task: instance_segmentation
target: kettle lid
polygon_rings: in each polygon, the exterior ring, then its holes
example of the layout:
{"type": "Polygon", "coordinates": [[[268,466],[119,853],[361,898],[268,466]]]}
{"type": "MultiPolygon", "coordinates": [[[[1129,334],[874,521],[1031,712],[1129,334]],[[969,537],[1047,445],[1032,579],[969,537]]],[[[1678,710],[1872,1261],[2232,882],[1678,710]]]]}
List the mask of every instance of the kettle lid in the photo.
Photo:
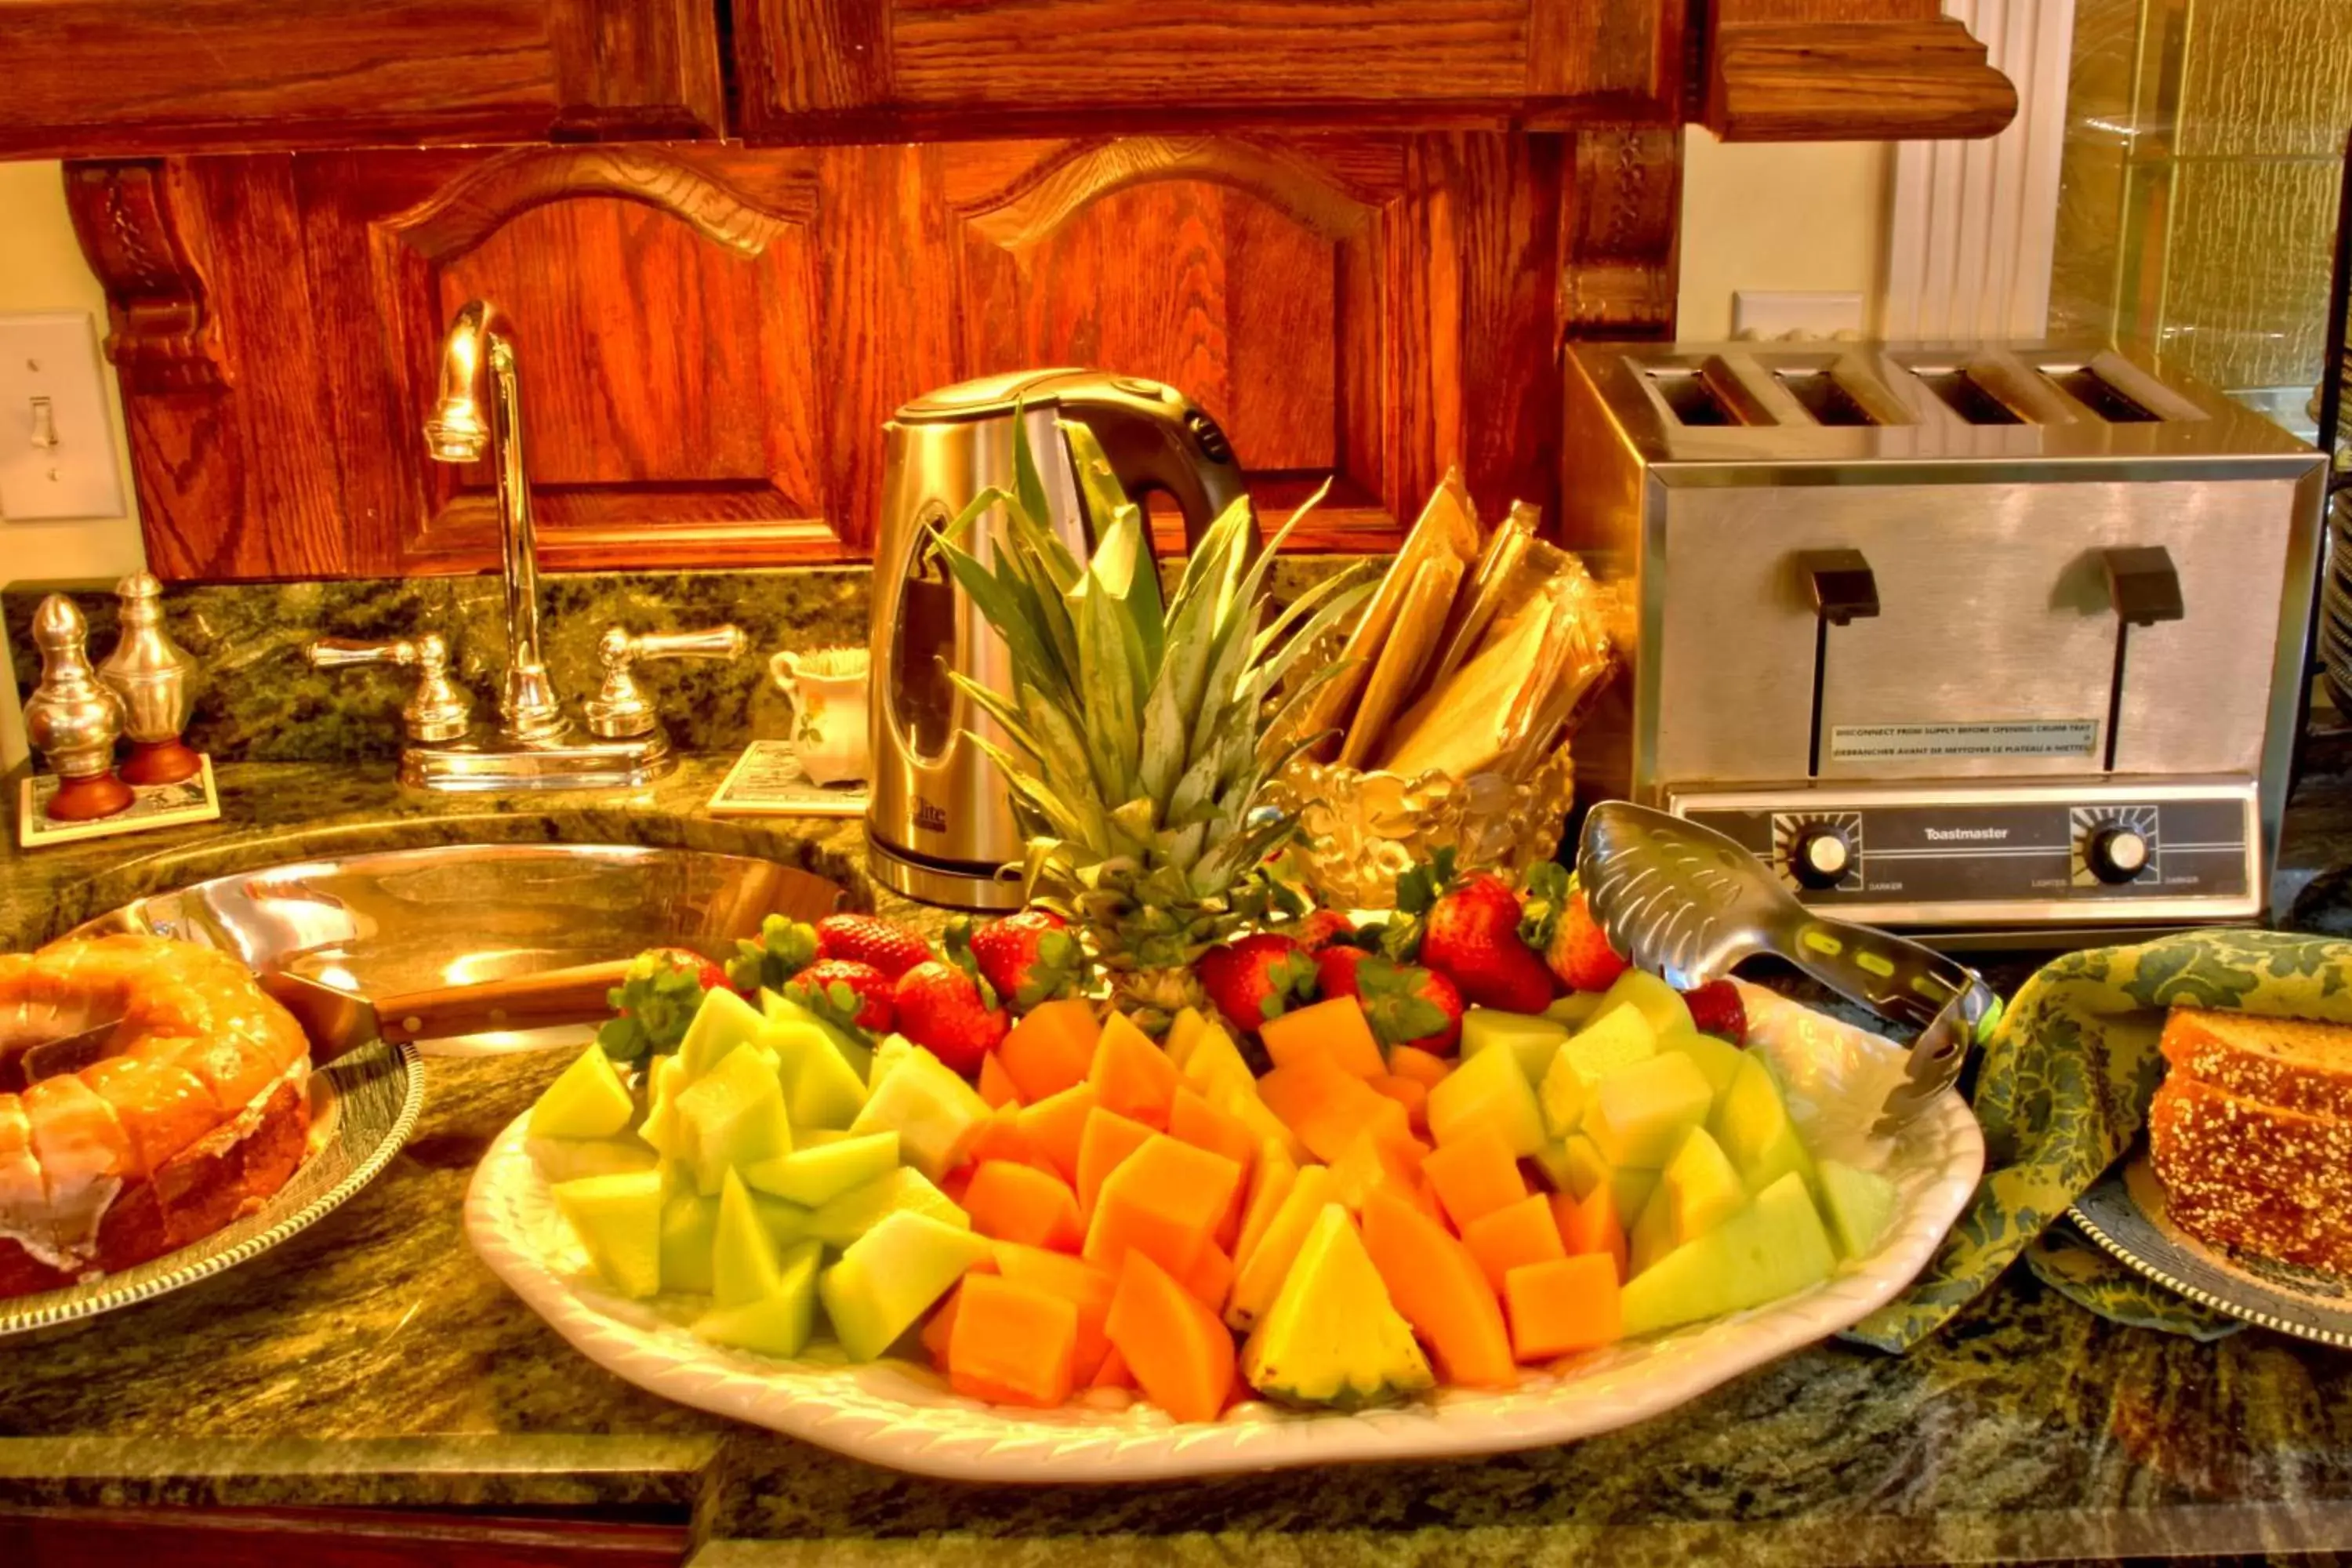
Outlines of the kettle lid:
{"type": "Polygon", "coordinates": [[[1047,384],[1074,376],[1091,376],[1095,374],[1075,366],[1018,371],[973,379],[924,394],[901,406],[893,417],[901,421],[958,421],[1011,413],[1016,404],[1047,384]]]}

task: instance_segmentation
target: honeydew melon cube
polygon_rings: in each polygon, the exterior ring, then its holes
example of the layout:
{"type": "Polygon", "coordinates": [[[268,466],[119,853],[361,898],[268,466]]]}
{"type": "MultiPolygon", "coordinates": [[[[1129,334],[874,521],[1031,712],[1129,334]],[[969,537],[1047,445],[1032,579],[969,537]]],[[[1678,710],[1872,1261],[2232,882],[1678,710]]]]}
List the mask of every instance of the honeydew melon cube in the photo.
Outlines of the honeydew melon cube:
{"type": "Polygon", "coordinates": [[[887,1173],[898,1166],[898,1138],[894,1131],[843,1138],[745,1166],[740,1173],[751,1188],[810,1208],[821,1205],[854,1188],[887,1173]]]}
{"type": "Polygon", "coordinates": [[[846,1141],[853,1136],[845,1128],[804,1128],[795,1122],[795,1152],[804,1149],[821,1147],[833,1143],[846,1141]]]}
{"type": "Polygon", "coordinates": [[[1709,1129],[1752,1193],[1759,1193],[1791,1171],[1802,1174],[1810,1184],[1814,1179],[1813,1164],[1791,1122],[1777,1080],[1761,1058],[1743,1052],[1741,1063],[1714,1109],[1708,1122],[1709,1129]]]}
{"type": "Polygon", "coordinates": [[[546,1138],[532,1136],[526,1138],[525,1148],[542,1177],[552,1184],[590,1176],[655,1169],[660,1159],[658,1152],[637,1138],[628,1136],[611,1138],[546,1138]]]}
{"type": "Polygon", "coordinates": [[[1433,1139],[1441,1145],[1459,1141],[1486,1127],[1496,1131],[1516,1157],[1530,1157],[1542,1149],[1548,1139],[1537,1097],[1515,1050],[1496,1047],[1469,1058],[1428,1092],[1426,1117],[1433,1139]]]}
{"type": "Polygon", "coordinates": [[[913,1058],[916,1052],[922,1049],[901,1034],[892,1033],[885,1037],[873,1053],[866,1076],[869,1097],[883,1085],[899,1065],[913,1058]]]}
{"type": "Polygon", "coordinates": [[[1882,1239],[1896,1206],[1897,1191],[1887,1177],[1831,1159],[1822,1159],[1817,1164],[1817,1181],[1828,1229],[1840,1256],[1849,1260],[1870,1254],[1882,1239]]]}
{"type": "Polygon", "coordinates": [[[689,1081],[699,1079],[715,1068],[732,1050],[755,1039],[765,1023],[761,1012],[731,990],[721,988],[706,992],[676,1053],[689,1081]]]}
{"type": "Polygon", "coordinates": [[[1662,1172],[1657,1194],[1667,1201],[1672,1221],[1673,1245],[1680,1247],[1708,1232],[1745,1205],[1750,1196],[1743,1181],[1716,1141],[1701,1127],[1691,1128],[1662,1172]]]}
{"type": "Polygon", "coordinates": [[[813,1327],[821,1249],[815,1242],[803,1242],[784,1253],[779,1262],[775,1289],[763,1298],[736,1306],[717,1308],[691,1324],[691,1332],[709,1342],[788,1358],[797,1355],[805,1345],[813,1327]]]}
{"type": "Polygon", "coordinates": [[[793,1143],[786,1106],[777,1078],[775,1058],[757,1046],[733,1048],[707,1074],[677,1095],[676,1113],[680,1131],[679,1156],[692,1171],[697,1190],[705,1196],[718,1194],[723,1176],[732,1167],[791,1152],[793,1143]]]}
{"type": "Polygon", "coordinates": [[[1181,1071],[1195,1047],[1209,1026],[1209,1019],[1196,1008],[1187,1006],[1181,1009],[1172,1020],[1163,1044],[1163,1049],[1172,1065],[1181,1071]]]}
{"type": "Polygon", "coordinates": [[[810,1213],[806,1234],[830,1247],[845,1247],[897,1212],[915,1212],[958,1229],[970,1229],[970,1215],[914,1168],[903,1166],[845,1193],[810,1213]]]}
{"type": "Polygon", "coordinates": [[[638,1136],[663,1157],[676,1158],[682,1148],[682,1134],[676,1117],[676,1098],[688,1084],[684,1063],[675,1055],[656,1058],[646,1072],[649,1099],[648,1113],[638,1130],[638,1136]]]}
{"type": "Polygon", "coordinates": [[[1619,1069],[1601,1081],[1582,1124],[1602,1157],[1615,1166],[1662,1167],[1687,1130],[1706,1121],[1715,1097],[1703,1073],[1689,1058],[1677,1052],[1654,1056],[1619,1069]]]}
{"type": "Polygon", "coordinates": [[[673,1190],[664,1203],[660,1217],[659,1253],[660,1289],[709,1294],[713,1288],[713,1259],[719,1204],[716,1198],[704,1198],[687,1189],[673,1190]]]}
{"type": "Polygon", "coordinates": [[[895,1131],[898,1137],[900,1160],[936,1183],[956,1167],[991,1115],[992,1109],[972,1086],[922,1047],[908,1043],[885,1075],[880,1068],[897,1037],[877,1057],[877,1079],[849,1129],[855,1135],[895,1131]]]}
{"type": "Polygon", "coordinates": [[[600,1047],[592,1044],[548,1086],[532,1108],[527,1128],[530,1136],[545,1138],[603,1139],[625,1131],[635,1108],[626,1083],[610,1057],[600,1047]]]}
{"type": "Polygon", "coordinates": [[[718,1306],[731,1307],[761,1300],[773,1293],[779,1279],[780,1249],[752,1204],[751,1195],[735,1172],[727,1171],[719,1199],[712,1255],[712,1294],[718,1306]]]}
{"type": "Polygon", "coordinates": [[[854,1361],[869,1361],[880,1355],[970,1269],[992,1255],[990,1240],[918,1212],[896,1212],[853,1242],[837,1263],[819,1275],[818,1291],[843,1348],[854,1361]]]}
{"type": "Polygon", "coordinates": [[[1715,1037],[1690,1032],[1680,1032],[1660,1037],[1656,1048],[1661,1052],[1677,1052],[1690,1058],[1706,1077],[1719,1101],[1747,1054],[1743,1050],[1715,1037]]]}
{"type": "Polygon", "coordinates": [[[814,1209],[753,1190],[749,1194],[751,1205],[761,1224],[781,1250],[813,1237],[814,1209]]]}
{"type": "Polygon", "coordinates": [[[1496,1047],[1510,1049],[1529,1083],[1539,1081],[1559,1044],[1569,1037],[1569,1026],[1549,1017],[1474,1006],[1464,1013],[1460,1051],[1465,1062],[1496,1047]]]}
{"type": "Polygon", "coordinates": [[[1568,1192],[1580,1202],[1611,1176],[1612,1170],[1588,1135],[1577,1132],[1559,1144],[1559,1179],[1554,1183],[1558,1190],[1568,1192]]]}
{"type": "Polygon", "coordinates": [[[1654,1188],[1628,1231],[1628,1278],[1636,1278],[1675,1250],[1674,1205],[1663,1183],[1654,1188]]]}
{"type": "Polygon", "coordinates": [[[763,987],[760,997],[762,1016],[773,1023],[806,1024],[825,1036],[863,1084],[868,1076],[873,1049],[845,1028],[823,1017],[798,1001],[763,987]]]}
{"type": "Polygon", "coordinates": [[[1612,1186],[1612,1205],[1619,1215],[1641,1215],[1657,1189],[1662,1173],[1657,1170],[1636,1167],[1607,1167],[1607,1179],[1612,1186]]]}
{"type": "Polygon", "coordinates": [[[583,1245],[598,1274],[613,1288],[632,1298],[656,1295],[660,1286],[660,1231],[666,1184],[658,1169],[624,1173],[587,1177],[554,1185],[550,1191],[557,1206],[583,1245]]]}
{"type": "Polygon", "coordinates": [[[1692,1032],[1695,1025],[1681,994],[1658,976],[1643,970],[1628,969],[1608,988],[1591,1016],[1594,1022],[1621,1008],[1630,1007],[1641,1013],[1655,1036],[1692,1032]]]}
{"type": "Polygon", "coordinates": [[[1768,1302],[1826,1280],[1834,1265],[1832,1245],[1802,1178],[1792,1172],[1780,1179],[1711,1231],[1674,1250],[1629,1280],[1622,1296],[1622,1327],[1629,1337],[1701,1321],[1768,1302]]]}
{"type": "Polygon", "coordinates": [[[1570,1151],[1569,1141],[1550,1140],[1530,1158],[1541,1172],[1548,1185],[1556,1193],[1566,1193],[1575,1196],[1574,1184],[1580,1172],[1570,1151]]]}
{"type": "Polygon", "coordinates": [[[785,1095],[788,1112],[796,1132],[808,1130],[846,1130],[865,1103],[867,1092],[863,1075],[825,1032],[807,1023],[772,1022],[760,1042],[777,1054],[779,1079],[785,1095]]]}
{"type": "Polygon", "coordinates": [[[1542,1016],[1566,1026],[1572,1031],[1579,1030],[1589,1023],[1599,1007],[1605,994],[1601,992],[1572,992],[1555,999],[1545,1007],[1542,1016]]]}

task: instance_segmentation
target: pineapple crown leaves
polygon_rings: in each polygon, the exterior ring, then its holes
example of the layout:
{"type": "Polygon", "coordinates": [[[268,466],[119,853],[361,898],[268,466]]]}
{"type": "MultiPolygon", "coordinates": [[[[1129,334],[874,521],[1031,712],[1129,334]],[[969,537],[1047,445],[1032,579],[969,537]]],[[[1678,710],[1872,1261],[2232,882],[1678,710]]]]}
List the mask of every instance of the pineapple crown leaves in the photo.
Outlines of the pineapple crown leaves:
{"type": "Polygon", "coordinates": [[[631,962],[621,984],[607,991],[607,1001],[617,1016],[602,1026],[595,1039],[605,1054],[616,1061],[634,1062],[652,1054],[673,1052],[682,1040],[705,995],[700,964],[679,954],[657,951],[640,953],[631,962]]]}
{"type": "Polygon", "coordinates": [[[727,962],[726,972],[730,984],[747,994],[760,987],[778,990],[817,957],[817,935],[814,926],[772,913],[763,920],[758,940],[738,939],[736,954],[727,962]]]}
{"type": "Polygon", "coordinates": [[[1523,942],[1538,953],[1547,951],[1560,919],[1578,891],[1578,880],[1574,873],[1554,859],[1538,864],[1528,871],[1523,893],[1523,914],[1517,931],[1523,942]]]}
{"type": "Polygon", "coordinates": [[[1214,519],[1164,602],[1139,510],[1127,499],[1090,429],[1067,420],[1060,428],[1097,542],[1082,565],[1049,529],[1045,489],[1024,424],[1015,452],[1013,491],[987,490],[935,537],[942,561],[981,614],[1003,637],[1011,658],[1011,696],[957,675],[956,686],[1001,729],[1004,742],[972,736],[1004,774],[1024,831],[1065,847],[1066,866],[1030,864],[1031,890],[1067,896],[1082,864],[1134,861],[1138,879],[1170,870],[1166,881],[1132,889],[1142,903],[1196,903],[1225,894],[1296,831],[1295,821],[1249,819],[1265,780],[1301,742],[1288,733],[1305,710],[1297,691],[1271,716],[1267,701],[1293,665],[1370,590],[1370,563],[1318,585],[1259,629],[1260,609],[1273,557],[1306,507],[1252,560],[1256,520],[1243,499],[1214,519]],[[989,563],[966,548],[978,517],[1000,506],[1005,521],[989,563]]]}
{"type": "Polygon", "coordinates": [[[1444,1009],[1421,994],[1431,979],[1429,970],[1373,955],[1361,962],[1354,971],[1360,1003],[1375,1037],[1385,1046],[1405,1045],[1443,1031],[1450,1021],[1444,1009]]]}

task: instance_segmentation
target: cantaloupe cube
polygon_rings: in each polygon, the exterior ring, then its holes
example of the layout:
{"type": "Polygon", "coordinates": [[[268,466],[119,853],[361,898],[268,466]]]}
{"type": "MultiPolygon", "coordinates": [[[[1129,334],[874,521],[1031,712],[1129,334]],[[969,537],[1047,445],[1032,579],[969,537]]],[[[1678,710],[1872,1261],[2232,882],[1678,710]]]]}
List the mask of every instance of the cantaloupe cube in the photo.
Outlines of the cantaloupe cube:
{"type": "Polygon", "coordinates": [[[1370,1131],[1382,1136],[1411,1138],[1405,1108],[1372,1089],[1363,1079],[1341,1068],[1322,1054],[1314,1054],[1289,1066],[1273,1069],[1258,1081],[1257,1091],[1267,1107],[1301,1140],[1315,1157],[1327,1163],[1338,1160],[1360,1133],[1370,1131]]]}
{"type": "Polygon", "coordinates": [[[994,1051],[983,1055],[975,1086],[982,1098],[992,1108],[1018,1107],[1022,1102],[1022,1097],[994,1051]]]}
{"type": "Polygon", "coordinates": [[[1097,1105],[1087,1116],[1078,1148],[1075,1185],[1083,1213],[1090,1216],[1097,1205],[1099,1189],[1114,1169],[1156,1136],[1151,1128],[1097,1105]]]}
{"type": "Polygon", "coordinates": [[[1042,1003],[1016,1021],[994,1053],[1024,1102],[1034,1103],[1066,1089],[1087,1077],[1101,1030],[1090,1003],[1079,998],[1057,998],[1042,1003]]]}
{"type": "Polygon", "coordinates": [[[1550,1201],[1542,1194],[1531,1194],[1465,1226],[1461,1237],[1490,1285],[1499,1295],[1507,1274],[1526,1264],[1549,1261],[1567,1256],[1550,1201]]]}
{"type": "Polygon", "coordinates": [[[1329,1165],[1336,1198],[1352,1214],[1360,1215],[1370,1194],[1391,1182],[1408,1193],[1415,1184],[1415,1162],[1412,1156],[1413,1145],[1368,1132],[1360,1133],[1339,1159],[1329,1165]]]}
{"type": "Polygon", "coordinates": [[[1142,1250],[1180,1279],[1187,1278],[1240,1188],[1244,1174],[1238,1163],[1160,1134],[1151,1136],[1105,1177],[1089,1213],[1082,1253],[1089,1261],[1116,1273],[1129,1250],[1142,1250]]]}
{"type": "Polygon", "coordinates": [[[1422,1162],[1422,1172],[1434,1191],[1448,1221],[1457,1233],[1488,1214],[1516,1203],[1527,1195],[1527,1188],[1511,1149],[1493,1128],[1482,1128],[1467,1136],[1438,1147],[1422,1162]]]}
{"type": "Polygon", "coordinates": [[[1387,1068],[1391,1074],[1412,1079],[1432,1089],[1453,1070],[1453,1064],[1445,1058],[1416,1047],[1402,1046],[1391,1048],[1387,1068]]]}
{"type": "Polygon", "coordinates": [[[1610,1257],[1621,1285],[1630,1276],[1627,1237],[1614,1207],[1612,1185],[1603,1182],[1580,1201],[1564,1194],[1555,1194],[1551,1200],[1564,1247],[1570,1256],[1599,1254],[1610,1257]]]}
{"type": "Polygon", "coordinates": [[[1051,1408],[1066,1402],[1072,1389],[1077,1333],[1076,1309],[1070,1301],[1039,1288],[998,1276],[968,1274],[958,1287],[947,1357],[950,1384],[960,1394],[993,1403],[1051,1408]]]}
{"type": "Polygon", "coordinates": [[[1101,1107],[1160,1131],[1166,1128],[1174,1092],[1182,1078],[1162,1050],[1124,1014],[1113,1014],[1104,1024],[1087,1075],[1101,1107]]]}
{"type": "Polygon", "coordinates": [[[1391,1074],[1382,1074],[1365,1080],[1379,1093],[1405,1107],[1409,1130],[1418,1137],[1428,1131],[1427,1115],[1428,1087],[1416,1079],[1391,1074]]]}
{"type": "Polygon", "coordinates": [[[993,1268],[1007,1279],[1040,1288],[1070,1300],[1077,1310],[1077,1334],[1074,1362],[1074,1377],[1083,1380],[1092,1376],[1110,1347],[1104,1328],[1117,1282],[1116,1277],[1076,1257],[1012,1243],[999,1242],[993,1245],[993,1268]]]}
{"type": "Polygon", "coordinates": [[[1234,1382],[1237,1356],[1232,1335],[1210,1310],[1178,1280],[1139,1250],[1129,1254],[1106,1325],[1108,1337],[1147,1396],[1179,1422],[1213,1422],[1223,1409],[1234,1382]]]}
{"type": "Polygon", "coordinates": [[[1077,1197],[1066,1182],[1029,1165],[993,1160],[977,1166],[961,1202],[974,1229],[987,1237],[1057,1251],[1076,1252],[1085,1239],[1077,1197]]]}
{"type": "Polygon", "coordinates": [[[1515,1357],[1522,1363],[1538,1362],[1615,1342],[1623,1333],[1620,1284],[1610,1258],[1601,1254],[1581,1254],[1513,1268],[1505,1279],[1503,1295],[1515,1357]]]}
{"type": "Polygon", "coordinates": [[[1049,1160],[1067,1180],[1076,1183],[1085,1126],[1097,1101],[1092,1085],[1081,1081],[1045,1098],[1024,1105],[1018,1113],[1018,1127],[1033,1151],[1049,1160]]]}
{"type": "Polygon", "coordinates": [[[1340,994],[1285,1014],[1262,1024],[1258,1033],[1270,1058],[1278,1067],[1287,1066],[1318,1053],[1326,1056],[1344,1070],[1368,1079],[1388,1071],[1381,1048],[1355,996],[1340,994]]]}

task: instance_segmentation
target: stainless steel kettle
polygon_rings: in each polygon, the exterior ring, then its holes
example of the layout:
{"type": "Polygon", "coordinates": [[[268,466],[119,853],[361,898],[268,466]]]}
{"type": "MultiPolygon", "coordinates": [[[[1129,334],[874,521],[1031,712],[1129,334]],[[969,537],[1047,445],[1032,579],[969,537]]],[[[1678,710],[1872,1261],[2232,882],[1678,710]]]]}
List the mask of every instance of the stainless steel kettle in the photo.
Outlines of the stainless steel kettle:
{"type": "MultiPolygon", "coordinates": [[[[1090,528],[1057,420],[1078,420],[1090,427],[1129,494],[1161,490],[1181,510],[1188,545],[1243,491],[1243,475],[1223,433],[1209,416],[1176,389],[1151,381],[1074,368],[1003,374],[938,390],[902,406],[886,426],[886,468],[871,604],[871,790],[867,819],[870,871],[882,885],[927,902],[982,910],[1017,907],[1023,841],[995,766],[963,733],[974,728],[1002,745],[1006,738],[953,687],[951,671],[1005,689],[1010,660],[1002,641],[955,585],[933,546],[932,531],[989,486],[1013,490],[1015,429],[1024,425],[1041,468],[1053,530],[1082,561],[1091,552],[1090,528]]],[[[1001,508],[981,521],[972,551],[991,561],[1003,526],[1001,508]]]]}

